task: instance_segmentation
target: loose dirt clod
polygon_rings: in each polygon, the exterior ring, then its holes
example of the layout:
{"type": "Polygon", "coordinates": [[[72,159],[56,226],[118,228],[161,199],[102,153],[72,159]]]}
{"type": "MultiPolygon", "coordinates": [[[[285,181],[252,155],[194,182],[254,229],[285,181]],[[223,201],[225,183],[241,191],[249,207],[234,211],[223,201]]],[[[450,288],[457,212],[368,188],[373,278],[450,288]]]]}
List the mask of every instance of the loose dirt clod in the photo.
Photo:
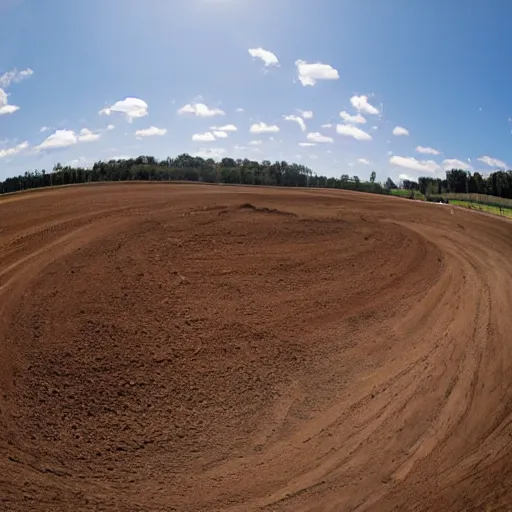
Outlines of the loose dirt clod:
{"type": "Polygon", "coordinates": [[[480,215],[390,198],[346,192],[151,184],[119,184],[80,187],[21,194],[0,205],[0,511],[101,511],[404,510],[505,510],[512,502],[512,345],[510,341],[512,223],[480,215]]]}

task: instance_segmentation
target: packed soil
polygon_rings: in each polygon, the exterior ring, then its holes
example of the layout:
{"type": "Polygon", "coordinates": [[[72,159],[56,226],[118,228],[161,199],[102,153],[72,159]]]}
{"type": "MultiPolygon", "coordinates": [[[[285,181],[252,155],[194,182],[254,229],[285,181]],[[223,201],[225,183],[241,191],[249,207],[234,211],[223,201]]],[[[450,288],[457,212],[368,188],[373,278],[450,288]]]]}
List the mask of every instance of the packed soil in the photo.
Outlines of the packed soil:
{"type": "Polygon", "coordinates": [[[136,183],[73,187],[0,198],[0,510],[5,511],[379,511],[402,510],[469,511],[512,510],[512,222],[446,206],[351,192],[136,183]]]}

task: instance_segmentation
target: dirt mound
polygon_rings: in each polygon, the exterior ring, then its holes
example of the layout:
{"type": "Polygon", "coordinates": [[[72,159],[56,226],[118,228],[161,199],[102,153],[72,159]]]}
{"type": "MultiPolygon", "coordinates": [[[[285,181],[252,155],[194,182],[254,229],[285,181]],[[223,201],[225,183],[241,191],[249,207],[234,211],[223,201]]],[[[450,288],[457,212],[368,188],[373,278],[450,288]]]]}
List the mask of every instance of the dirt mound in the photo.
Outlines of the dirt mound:
{"type": "Polygon", "coordinates": [[[274,208],[270,208],[266,207],[256,206],[250,203],[244,203],[239,207],[240,209],[251,210],[257,212],[274,214],[294,216],[298,216],[294,213],[281,210],[274,208]]]}
{"type": "Polygon", "coordinates": [[[465,211],[450,212],[435,206],[354,193],[199,186],[118,185],[37,192],[0,205],[0,509],[10,511],[44,510],[199,511],[222,510],[494,510],[512,503],[512,466],[510,309],[512,297],[508,286],[512,224],[465,211]]]}

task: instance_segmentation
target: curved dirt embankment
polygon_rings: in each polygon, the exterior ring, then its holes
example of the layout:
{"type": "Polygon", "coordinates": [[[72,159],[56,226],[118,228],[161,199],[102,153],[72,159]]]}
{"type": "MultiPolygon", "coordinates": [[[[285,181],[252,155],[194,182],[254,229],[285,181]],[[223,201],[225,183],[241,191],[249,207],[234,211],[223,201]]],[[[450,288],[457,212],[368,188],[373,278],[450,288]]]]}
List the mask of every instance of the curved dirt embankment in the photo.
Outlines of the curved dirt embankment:
{"type": "Polygon", "coordinates": [[[0,509],[12,511],[43,510],[192,510],[491,510],[505,508],[512,502],[511,449],[512,345],[510,341],[511,224],[465,212],[368,195],[328,191],[297,191],[141,184],[45,191],[0,204],[0,509]]]}

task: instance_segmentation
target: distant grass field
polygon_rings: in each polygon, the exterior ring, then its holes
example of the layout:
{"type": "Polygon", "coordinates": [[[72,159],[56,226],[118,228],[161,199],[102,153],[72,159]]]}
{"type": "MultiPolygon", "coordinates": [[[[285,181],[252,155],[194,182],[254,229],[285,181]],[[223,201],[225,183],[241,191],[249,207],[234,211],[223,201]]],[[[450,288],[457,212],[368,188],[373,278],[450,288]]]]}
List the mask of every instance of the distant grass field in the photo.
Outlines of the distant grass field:
{"type": "Polygon", "coordinates": [[[453,203],[453,200],[458,200],[475,204],[484,204],[490,206],[494,206],[498,207],[512,208],[512,199],[510,199],[494,196],[482,194],[468,193],[470,194],[454,193],[446,193],[441,196],[453,203]]]}
{"type": "MultiPolygon", "coordinates": [[[[504,217],[512,218],[512,200],[499,197],[480,194],[445,193],[440,195],[430,196],[428,200],[435,201],[447,200],[450,204],[470,209],[504,217]]],[[[401,189],[392,189],[388,192],[392,195],[406,198],[410,198],[413,192],[415,200],[426,200],[425,195],[418,191],[413,191],[401,189]]]]}
{"type": "Polygon", "coordinates": [[[417,191],[413,191],[401,189],[391,189],[389,194],[402,197],[407,197],[407,198],[411,196],[411,191],[414,195],[414,199],[421,200],[425,200],[425,197],[421,192],[417,191]]]}
{"type": "Polygon", "coordinates": [[[482,204],[474,203],[467,201],[450,199],[450,204],[459,206],[478,211],[482,211],[496,215],[512,218],[512,208],[503,206],[501,208],[498,206],[493,206],[482,204]]]}

